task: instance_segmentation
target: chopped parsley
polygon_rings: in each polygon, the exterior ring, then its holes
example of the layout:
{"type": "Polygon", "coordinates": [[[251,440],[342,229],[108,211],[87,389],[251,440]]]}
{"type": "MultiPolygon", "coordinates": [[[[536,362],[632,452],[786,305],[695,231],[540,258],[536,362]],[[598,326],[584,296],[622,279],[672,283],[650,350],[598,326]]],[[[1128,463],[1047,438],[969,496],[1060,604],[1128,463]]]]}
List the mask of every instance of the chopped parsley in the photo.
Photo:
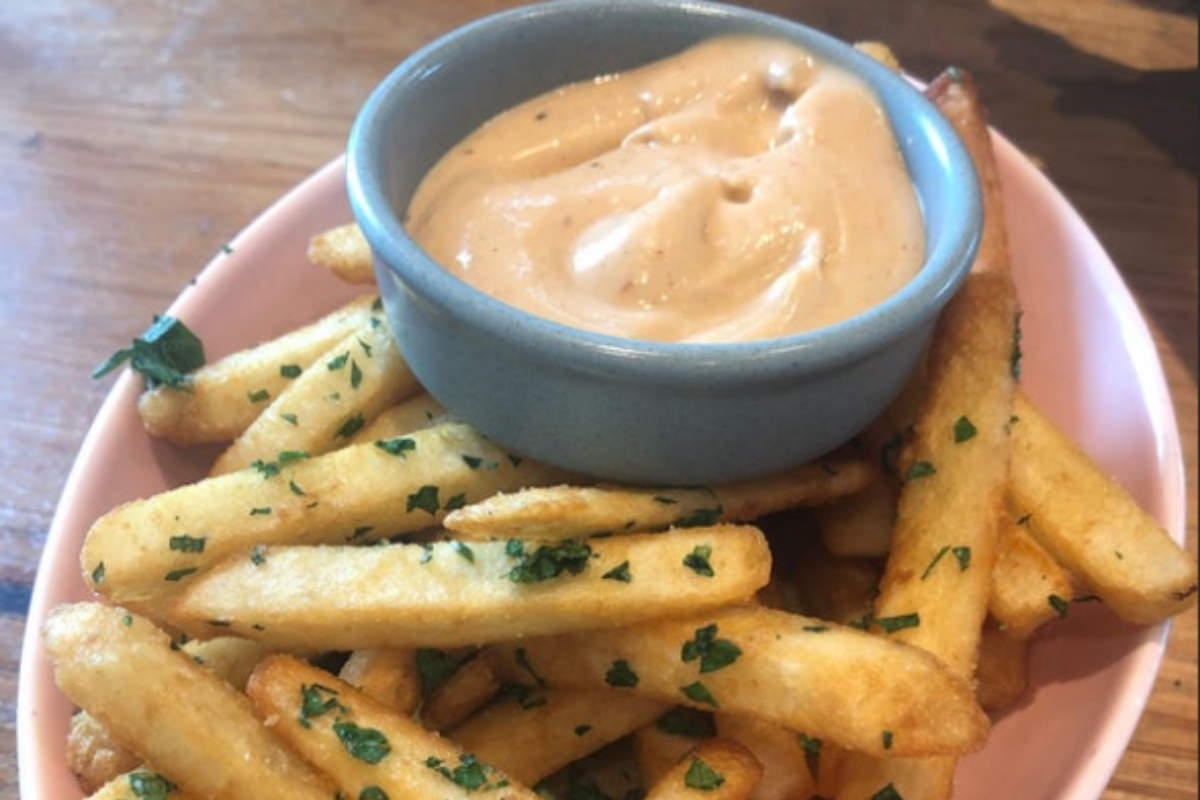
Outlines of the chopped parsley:
{"type": "Polygon", "coordinates": [[[654,724],[657,730],[668,735],[697,739],[715,737],[717,733],[715,721],[711,713],[685,706],[678,706],[658,717],[654,724]]]}
{"type": "Polygon", "coordinates": [[[334,732],[345,749],[353,758],[372,765],[380,763],[391,751],[391,747],[384,734],[379,730],[368,728],[363,728],[350,721],[336,721],[332,727],[334,732]]]}
{"type": "Polygon", "coordinates": [[[345,367],[349,360],[350,356],[349,350],[330,360],[326,365],[328,370],[333,371],[339,370],[345,367]]]}
{"type": "Polygon", "coordinates": [[[337,698],[338,693],[335,689],[318,684],[306,684],[301,686],[301,703],[298,721],[301,726],[307,728],[311,728],[311,720],[332,711],[344,712],[347,708],[339,702],[337,698]]]}
{"type": "Polygon", "coordinates": [[[798,733],[797,736],[799,745],[804,752],[806,765],[810,774],[814,780],[818,779],[820,760],[823,744],[821,739],[802,733],[798,733]]]}
{"type": "Polygon", "coordinates": [[[1048,602],[1059,618],[1066,618],[1069,611],[1069,601],[1057,595],[1052,594],[1048,598],[1048,602]]]}
{"type": "Polygon", "coordinates": [[[602,579],[618,581],[619,582],[630,583],[632,580],[629,561],[626,560],[603,574],[602,579]]]}
{"type": "Polygon", "coordinates": [[[177,582],[197,572],[199,568],[193,567],[189,568],[182,568],[168,572],[164,577],[164,581],[169,582],[177,582]]]}
{"type": "Polygon", "coordinates": [[[365,419],[362,413],[359,412],[345,420],[335,433],[335,438],[344,439],[348,439],[351,437],[365,426],[365,419]]]}
{"type": "Polygon", "coordinates": [[[563,574],[578,575],[585,569],[589,560],[592,556],[592,549],[585,543],[570,539],[554,544],[541,544],[533,553],[527,553],[521,540],[511,539],[507,544],[504,552],[509,556],[518,560],[508,574],[508,578],[515,583],[531,584],[555,578],[563,574]]]}
{"type": "Polygon", "coordinates": [[[971,548],[966,546],[953,547],[952,552],[958,562],[961,571],[965,571],[970,567],[971,561],[971,548]]]}
{"type": "Polygon", "coordinates": [[[159,774],[139,771],[130,773],[128,777],[128,783],[131,790],[139,800],[164,800],[178,787],[174,784],[159,774]]]}
{"type": "Polygon", "coordinates": [[[451,540],[449,543],[451,548],[461,557],[469,563],[474,564],[475,558],[473,550],[466,543],[456,540],[451,540]]]}
{"type": "Polygon", "coordinates": [[[358,800],[390,800],[389,796],[383,789],[378,786],[373,785],[362,788],[358,796],[358,800]]]}
{"type": "Polygon", "coordinates": [[[891,634],[903,630],[920,626],[920,618],[918,613],[912,613],[910,614],[879,618],[873,620],[874,624],[883,629],[886,633],[891,634]]]}
{"type": "Polygon", "coordinates": [[[973,423],[964,415],[959,418],[954,424],[954,440],[957,445],[968,441],[974,438],[977,434],[977,429],[973,423]]]}
{"type": "Polygon", "coordinates": [[[936,467],[931,462],[919,460],[912,463],[906,472],[905,479],[909,481],[929,477],[937,473],[936,467]]]}
{"type": "Polygon", "coordinates": [[[688,663],[699,660],[699,670],[701,674],[717,671],[734,663],[743,652],[732,640],[715,638],[718,629],[715,623],[695,630],[694,638],[684,643],[681,649],[681,660],[688,663]]]}
{"type": "Polygon", "coordinates": [[[297,364],[286,364],[280,366],[279,373],[283,378],[293,379],[299,377],[302,373],[302,367],[297,364]]]}
{"type": "Polygon", "coordinates": [[[507,781],[501,780],[488,784],[490,776],[494,771],[493,767],[481,763],[472,754],[464,754],[459,756],[459,764],[452,768],[448,767],[442,759],[432,756],[426,759],[425,765],[468,792],[472,792],[481,789],[486,791],[502,788],[508,785],[507,781]]]}
{"type": "Polygon", "coordinates": [[[884,750],[891,750],[893,744],[894,736],[893,732],[889,730],[883,730],[881,736],[881,743],[884,750]]]}
{"type": "Polygon", "coordinates": [[[128,361],[133,370],[143,376],[147,390],[160,386],[189,391],[191,386],[190,374],[205,364],[205,356],[202,342],[179,320],[167,315],[156,315],[150,327],[132,341],[130,347],[118,350],[92,372],[92,378],[97,379],[109,374],[128,361]]]}
{"type": "Polygon", "coordinates": [[[605,680],[608,685],[615,688],[633,688],[637,686],[639,682],[639,677],[626,660],[619,659],[614,662],[605,675],[605,680]]]}
{"type": "Polygon", "coordinates": [[[713,577],[715,573],[712,567],[709,559],[711,558],[713,549],[708,545],[697,545],[689,554],[684,557],[682,563],[697,574],[703,577],[713,577]]]}
{"type": "Polygon", "coordinates": [[[357,390],[361,384],[363,376],[362,371],[358,365],[356,360],[351,360],[350,382],[351,388],[357,390]]]}
{"type": "Polygon", "coordinates": [[[406,510],[411,513],[415,510],[421,510],[435,516],[440,508],[440,502],[438,497],[439,489],[434,485],[424,485],[416,492],[408,496],[406,510]]]}
{"type": "Polygon", "coordinates": [[[205,548],[207,537],[195,537],[187,535],[179,535],[169,537],[169,549],[173,551],[188,553],[202,553],[205,548]]]}
{"type": "Polygon", "coordinates": [[[1019,380],[1021,376],[1022,344],[1023,335],[1021,325],[1021,316],[1019,313],[1014,320],[1013,334],[1012,339],[1012,347],[1010,359],[1010,370],[1013,378],[1019,380]]]}
{"type": "Polygon", "coordinates": [[[256,404],[268,401],[270,398],[270,394],[268,390],[264,389],[260,389],[256,391],[248,393],[248,399],[251,404],[256,404]]]}
{"type": "Polygon", "coordinates": [[[893,784],[889,783],[871,797],[871,800],[903,800],[902,796],[895,788],[893,784]]]}
{"type": "Polygon", "coordinates": [[[577,737],[581,737],[585,735],[592,730],[593,726],[589,724],[579,724],[574,729],[574,733],[577,737]]]}
{"type": "Polygon", "coordinates": [[[532,677],[537,687],[543,689],[548,687],[546,680],[534,668],[528,658],[527,650],[523,647],[517,647],[514,651],[514,660],[520,667],[532,677]]]}
{"type": "Polygon", "coordinates": [[[720,521],[723,515],[723,510],[720,506],[713,508],[703,508],[695,509],[675,520],[674,527],[683,528],[704,527],[713,525],[720,521]]]}
{"type": "Polygon", "coordinates": [[[690,788],[702,791],[712,791],[724,784],[725,780],[723,776],[697,756],[693,755],[684,776],[684,784],[690,788]]]}
{"type": "Polygon", "coordinates": [[[708,705],[714,707],[719,707],[717,700],[703,683],[697,681],[679,688],[683,695],[693,702],[708,705]]]}
{"type": "Polygon", "coordinates": [[[384,440],[375,441],[375,446],[391,455],[404,458],[407,453],[416,450],[416,443],[412,438],[403,437],[384,440]]]}
{"type": "Polygon", "coordinates": [[[106,575],[106,568],[104,562],[101,561],[92,571],[91,576],[92,583],[95,585],[102,583],[105,579],[106,575]]]}

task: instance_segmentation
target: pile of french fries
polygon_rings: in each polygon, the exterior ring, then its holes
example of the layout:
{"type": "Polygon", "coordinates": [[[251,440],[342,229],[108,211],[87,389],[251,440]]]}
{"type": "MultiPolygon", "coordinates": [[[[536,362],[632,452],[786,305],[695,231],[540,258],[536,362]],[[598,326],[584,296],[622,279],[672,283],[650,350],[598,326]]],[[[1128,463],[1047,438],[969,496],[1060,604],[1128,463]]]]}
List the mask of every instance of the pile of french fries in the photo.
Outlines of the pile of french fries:
{"type": "Polygon", "coordinates": [[[970,148],[983,181],[987,222],[977,264],[945,312],[920,375],[901,399],[854,443],[827,457],[760,480],[690,489],[607,485],[509,453],[444,412],[408,372],[369,285],[373,278],[367,245],[353,225],[316,235],[309,260],[365,287],[363,298],[295,332],[200,368],[187,389],[148,389],[138,407],[149,433],[181,445],[227,443],[207,478],[114,508],[90,528],[81,555],[83,576],[98,598],[56,609],[43,631],[61,691],[79,708],[66,743],[68,762],[92,800],[138,797],[180,800],[300,799],[620,797],[785,800],[935,800],[952,797],[956,763],[988,740],[989,713],[1017,702],[1025,688],[1025,655],[1031,639],[1086,594],[1127,620],[1152,625],[1196,602],[1197,564],[1029,402],[1018,389],[1018,302],[1009,267],[1000,190],[984,115],[969,74],[955,69],[927,90],[970,148]]]}

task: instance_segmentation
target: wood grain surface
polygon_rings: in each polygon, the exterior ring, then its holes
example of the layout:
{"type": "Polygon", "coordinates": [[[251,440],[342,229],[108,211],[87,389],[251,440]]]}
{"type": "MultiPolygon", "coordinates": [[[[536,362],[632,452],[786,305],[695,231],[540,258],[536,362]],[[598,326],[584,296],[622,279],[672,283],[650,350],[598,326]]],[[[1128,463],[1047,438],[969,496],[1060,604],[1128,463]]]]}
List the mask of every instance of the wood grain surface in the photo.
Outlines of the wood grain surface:
{"type": "MultiPolygon", "coordinates": [[[[109,385],[88,379],[90,370],[167,305],[210,256],[281,194],[341,152],[354,112],[375,83],[412,49],[465,21],[515,3],[498,0],[350,0],[346,2],[178,0],[11,0],[0,7],[0,528],[0,799],[18,797],[15,710],[24,615],[51,517],[82,438],[109,385]]],[[[1122,272],[1150,323],[1163,359],[1180,424],[1187,468],[1189,548],[1196,549],[1197,391],[1197,6],[1195,0],[760,0],[746,4],[794,17],[848,39],[887,40],[911,73],[928,78],[950,63],[968,66],[984,88],[993,124],[1034,157],[1087,220],[1122,272]]],[[[1104,799],[1197,797],[1197,618],[1194,611],[1173,625],[1163,668],[1137,731],[1104,799]]]]}

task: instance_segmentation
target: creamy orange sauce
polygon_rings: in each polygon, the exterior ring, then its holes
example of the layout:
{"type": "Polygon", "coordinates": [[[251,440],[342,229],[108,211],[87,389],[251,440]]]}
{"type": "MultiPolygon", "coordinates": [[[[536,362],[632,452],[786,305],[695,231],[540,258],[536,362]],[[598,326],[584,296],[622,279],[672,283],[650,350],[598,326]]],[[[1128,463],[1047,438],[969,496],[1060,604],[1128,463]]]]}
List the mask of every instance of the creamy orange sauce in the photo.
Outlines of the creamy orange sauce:
{"type": "Polygon", "coordinates": [[[407,212],[407,230],[436,262],[501,301],[571,326],[630,338],[687,342],[732,342],[776,337],[828,325],[876,305],[903,286],[922,265],[924,246],[920,209],[889,124],[867,86],[786,42],[733,37],[711,40],[671,58],[634,70],[562,88],[498,115],[448,153],[423,180],[407,212]]]}

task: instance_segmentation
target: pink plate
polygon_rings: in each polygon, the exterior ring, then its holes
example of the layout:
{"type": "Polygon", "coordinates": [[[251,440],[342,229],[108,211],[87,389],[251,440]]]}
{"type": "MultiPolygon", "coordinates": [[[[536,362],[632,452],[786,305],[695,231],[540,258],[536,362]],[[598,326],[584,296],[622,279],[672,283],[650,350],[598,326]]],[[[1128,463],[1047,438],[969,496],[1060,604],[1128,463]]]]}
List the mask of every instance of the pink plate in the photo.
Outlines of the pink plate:
{"type": "MultiPolygon", "coordinates": [[[[1160,363],[1147,327],[1114,266],[1081,219],[1052,185],[1008,143],[997,137],[997,153],[1004,181],[1017,279],[1024,307],[1024,380],[1027,393],[1118,478],[1181,542],[1184,535],[1185,492],[1180,442],[1160,363]]],[[[997,719],[988,747],[962,764],[957,799],[1020,798],[1024,800],[1093,800],[1102,793],[1129,740],[1150,690],[1164,649],[1165,626],[1140,629],[1121,624],[1100,606],[1080,606],[1034,645],[1031,688],[1022,705],[997,719]]],[[[117,504],[201,476],[207,455],[187,454],[148,438],[136,414],[137,381],[127,373],[118,380],[86,438],[54,519],[34,590],[22,657],[18,713],[19,774],[22,797],[78,800],[82,794],[64,762],[64,742],[72,707],[57,691],[37,632],[54,605],[87,597],[77,558],[90,522],[117,504]]],[[[314,318],[357,292],[305,263],[305,248],[312,233],[350,220],[340,160],[331,163],[279,201],[233,243],[231,252],[212,261],[169,310],[202,336],[211,357],[269,337],[314,318]]]]}

